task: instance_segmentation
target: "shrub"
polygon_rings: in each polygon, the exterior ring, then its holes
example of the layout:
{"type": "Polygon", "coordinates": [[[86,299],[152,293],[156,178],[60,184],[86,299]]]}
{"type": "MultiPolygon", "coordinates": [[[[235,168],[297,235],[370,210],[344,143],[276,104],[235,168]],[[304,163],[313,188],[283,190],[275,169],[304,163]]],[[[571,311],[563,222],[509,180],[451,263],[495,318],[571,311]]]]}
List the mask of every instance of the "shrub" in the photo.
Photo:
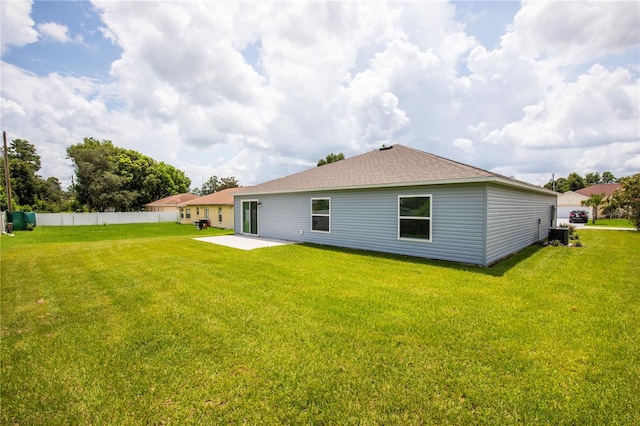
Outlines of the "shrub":
{"type": "Polygon", "coordinates": [[[576,228],[577,227],[571,224],[569,224],[563,223],[565,224],[562,224],[558,227],[564,228],[568,228],[569,230],[569,235],[571,235],[575,232],[576,228]]]}
{"type": "Polygon", "coordinates": [[[640,173],[620,179],[621,187],[616,190],[610,198],[609,205],[612,207],[619,208],[627,211],[629,216],[628,217],[633,223],[636,229],[640,230],[640,173]]]}
{"type": "Polygon", "coordinates": [[[549,245],[552,246],[561,246],[563,245],[561,241],[559,240],[551,240],[550,242],[549,240],[549,245]]]}
{"type": "Polygon", "coordinates": [[[577,247],[583,247],[583,243],[581,241],[577,240],[576,242],[575,240],[574,246],[577,247]]]}

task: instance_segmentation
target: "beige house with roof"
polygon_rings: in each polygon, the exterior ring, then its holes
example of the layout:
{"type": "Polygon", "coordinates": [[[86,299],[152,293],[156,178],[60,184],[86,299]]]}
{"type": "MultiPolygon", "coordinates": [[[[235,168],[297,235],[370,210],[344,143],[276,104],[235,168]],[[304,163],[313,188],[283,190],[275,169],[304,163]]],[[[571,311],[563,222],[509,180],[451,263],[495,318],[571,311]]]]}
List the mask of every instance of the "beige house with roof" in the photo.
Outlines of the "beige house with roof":
{"type": "Polygon", "coordinates": [[[235,193],[235,233],[334,246],[453,261],[488,266],[548,237],[550,227],[556,225],[557,193],[546,189],[408,147],[396,144],[241,190],[235,193]]]}
{"type": "Polygon", "coordinates": [[[144,205],[145,211],[148,212],[169,212],[178,211],[178,205],[193,199],[198,198],[198,196],[194,194],[190,193],[181,193],[183,194],[172,195],[144,205]]]}
{"type": "Polygon", "coordinates": [[[203,219],[209,219],[209,226],[226,229],[232,229],[234,226],[234,203],[233,194],[243,188],[231,188],[220,191],[200,197],[197,197],[179,205],[179,222],[182,224],[193,224],[198,222],[203,219]]]}
{"type": "MultiPolygon", "coordinates": [[[[588,212],[589,216],[593,216],[593,209],[582,205],[582,202],[588,200],[591,195],[598,194],[602,194],[609,198],[621,185],[618,183],[612,183],[610,184],[599,184],[593,185],[574,191],[568,191],[559,195],[558,198],[558,218],[568,218],[571,211],[578,210],[583,210],[588,212]]],[[[604,217],[603,208],[605,206],[600,206],[598,210],[598,217],[604,217]]]]}

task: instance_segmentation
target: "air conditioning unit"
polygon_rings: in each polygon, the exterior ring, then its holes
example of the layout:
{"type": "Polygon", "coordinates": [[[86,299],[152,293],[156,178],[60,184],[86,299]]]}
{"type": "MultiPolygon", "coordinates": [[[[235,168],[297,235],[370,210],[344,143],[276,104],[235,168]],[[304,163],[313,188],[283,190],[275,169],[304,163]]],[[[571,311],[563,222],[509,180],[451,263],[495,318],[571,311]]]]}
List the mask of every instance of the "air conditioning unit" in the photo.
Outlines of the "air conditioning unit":
{"type": "Polygon", "coordinates": [[[549,232],[548,241],[552,241],[556,240],[560,241],[564,245],[569,245],[569,229],[562,227],[550,227],[549,232]]]}

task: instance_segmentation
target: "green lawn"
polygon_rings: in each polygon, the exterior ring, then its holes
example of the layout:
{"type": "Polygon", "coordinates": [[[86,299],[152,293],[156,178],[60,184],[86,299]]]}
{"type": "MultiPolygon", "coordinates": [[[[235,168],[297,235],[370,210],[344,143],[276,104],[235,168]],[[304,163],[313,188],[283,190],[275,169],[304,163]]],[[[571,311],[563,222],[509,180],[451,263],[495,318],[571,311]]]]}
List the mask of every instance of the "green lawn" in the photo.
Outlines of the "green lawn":
{"type": "Polygon", "coordinates": [[[196,241],[192,237],[221,233],[213,229],[199,231],[192,226],[168,224],[38,229],[1,237],[1,424],[357,424],[640,424],[640,232],[579,230],[583,248],[532,247],[492,268],[482,268],[308,245],[289,245],[246,252],[196,241]]]}
{"type": "Polygon", "coordinates": [[[632,229],[635,228],[633,224],[630,220],[626,219],[597,219],[595,226],[590,219],[586,225],[587,226],[607,227],[628,228],[632,229]]]}

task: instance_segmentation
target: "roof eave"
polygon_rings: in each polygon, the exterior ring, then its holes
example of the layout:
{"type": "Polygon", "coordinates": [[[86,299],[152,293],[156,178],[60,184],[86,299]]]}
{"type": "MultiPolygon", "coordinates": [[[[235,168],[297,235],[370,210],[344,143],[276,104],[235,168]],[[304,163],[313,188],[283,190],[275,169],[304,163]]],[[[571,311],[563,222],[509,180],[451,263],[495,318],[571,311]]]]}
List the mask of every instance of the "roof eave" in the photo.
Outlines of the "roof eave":
{"type": "Polygon", "coordinates": [[[291,190],[259,191],[250,191],[233,194],[234,196],[280,194],[314,192],[337,191],[363,189],[376,189],[398,187],[427,186],[432,185],[460,184],[469,183],[486,183],[491,182],[533,191],[544,193],[548,195],[558,195],[554,191],[521,182],[515,181],[494,176],[487,177],[478,177],[472,178],[452,179],[425,181],[418,181],[394,183],[363,185],[342,186],[321,188],[304,188],[291,190]]]}

